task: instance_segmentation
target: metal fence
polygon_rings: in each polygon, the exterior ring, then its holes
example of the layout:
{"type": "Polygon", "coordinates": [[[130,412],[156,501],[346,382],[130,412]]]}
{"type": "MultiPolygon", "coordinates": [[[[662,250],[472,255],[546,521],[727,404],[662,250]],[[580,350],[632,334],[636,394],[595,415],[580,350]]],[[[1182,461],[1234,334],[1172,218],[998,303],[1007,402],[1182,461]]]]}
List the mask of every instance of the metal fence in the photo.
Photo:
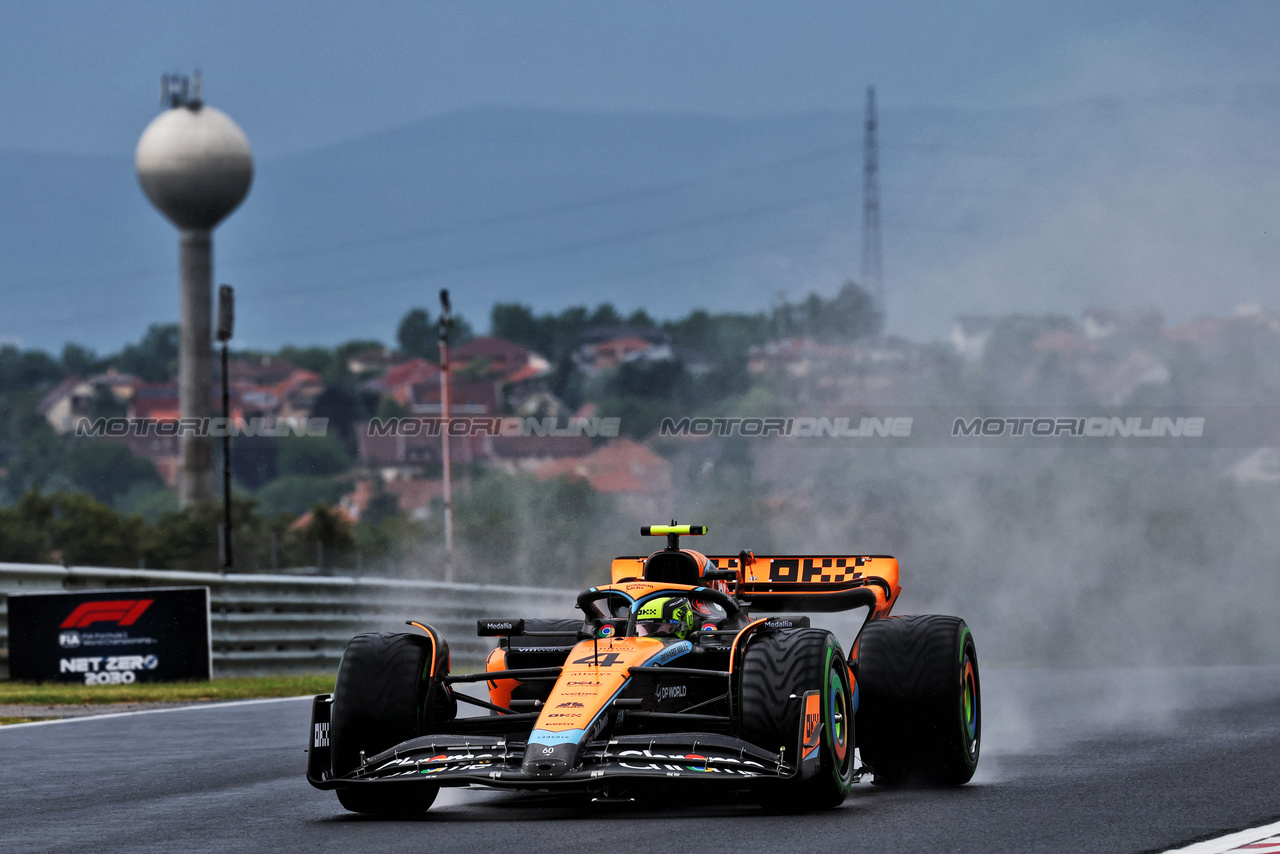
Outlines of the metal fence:
{"type": "Polygon", "coordinates": [[[449,641],[455,662],[478,663],[493,645],[492,639],[476,637],[476,620],[485,617],[571,617],[577,591],[365,577],[305,576],[136,570],[0,563],[0,678],[9,678],[7,601],[8,594],[172,586],[204,586],[210,589],[213,660],[215,676],[335,670],[344,647],[352,635],[364,631],[402,628],[408,618],[428,623],[439,629],[449,641]]]}

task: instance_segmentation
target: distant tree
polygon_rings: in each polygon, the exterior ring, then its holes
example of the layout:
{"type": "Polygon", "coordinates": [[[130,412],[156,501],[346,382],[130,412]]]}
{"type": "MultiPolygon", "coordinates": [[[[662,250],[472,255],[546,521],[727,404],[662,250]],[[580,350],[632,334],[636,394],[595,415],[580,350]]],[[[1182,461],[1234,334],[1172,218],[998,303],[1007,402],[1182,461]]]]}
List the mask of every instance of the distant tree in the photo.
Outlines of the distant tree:
{"type": "Polygon", "coordinates": [[[127,345],[115,359],[117,368],[121,371],[151,382],[163,382],[174,378],[178,373],[180,328],[177,324],[151,324],[138,344],[127,345]]]}
{"type": "Polygon", "coordinates": [[[407,416],[407,409],[398,401],[392,397],[388,396],[383,398],[379,401],[376,416],[378,419],[401,418],[407,416]]]}
{"type": "Polygon", "coordinates": [[[375,480],[374,493],[361,513],[361,521],[373,525],[377,525],[387,520],[396,518],[401,513],[397,497],[383,488],[381,479],[375,480]]]}
{"type": "Polygon", "coordinates": [[[142,516],[121,513],[83,493],[60,493],[46,494],[34,489],[24,494],[14,507],[0,509],[0,560],[18,562],[42,562],[56,558],[67,565],[131,567],[136,566],[150,539],[148,524],[142,516]]]}
{"type": "MultiPolygon", "coordinates": [[[[409,311],[402,320],[397,331],[397,339],[401,353],[410,356],[428,359],[435,362],[439,361],[438,347],[439,335],[439,328],[425,309],[417,308],[409,311]]],[[[455,313],[452,317],[448,340],[451,347],[466,343],[475,337],[474,329],[470,323],[463,315],[455,313]]]]}
{"type": "Polygon", "coordinates": [[[153,529],[151,542],[144,556],[147,566],[171,569],[207,570],[216,568],[218,561],[218,525],[221,521],[221,508],[219,502],[207,501],[196,506],[162,516],[153,529]]]}
{"type": "Polygon", "coordinates": [[[833,337],[853,340],[877,335],[882,331],[884,320],[883,314],[870,293],[855,282],[850,281],[845,283],[834,297],[826,303],[822,316],[821,330],[833,337]]]}
{"type": "Polygon", "coordinates": [[[564,309],[558,316],[549,317],[552,340],[551,352],[538,351],[549,358],[556,360],[567,354],[572,353],[576,347],[580,336],[588,327],[590,323],[586,308],[582,306],[575,306],[564,309]]]}
{"type": "Polygon", "coordinates": [[[83,493],[62,494],[55,498],[55,517],[49,529],[50,544],[60,553],[62,562],[67,565],[122,567],[137,566],[139,557],[143,555],[148,537],[147,523],[142,516],[121,513],[83,493]]]}
{"type": "Polygon", "coordinates": [[[652,317],[643,309],[638,309],[628,316],[625,322],[627,326],[645,328],[652,327],[656,325],[652,317]]]}
{"type": "Polygon", "coordinates": [[[277,478],[277,457],[278,447],[275,437],[257,436],[238,436],[233,439],[231,460],[233,476],[237,483],[252,491],[277,478]]]}
{"type": "Polygon", "coordinates": [[[279,354],[282,359],[300,368],[312,371],[326,377],[343,373],[345,369],[345,364],[338,364],[333,351],[323,347],[315,346],[300,347],[294,346],[285,346],[280,349],[279,354]]]}
{"type": "Polygon", "coordinates": [[[48,422],[32,407],[12,412],[4,425],[6,437],[17,445],[17,449],[6,461],[7,479],[14,494],[43,487],[63,463],[66,453],[67,443],[65,439],[55,434],[48,422]]]}
{"type": "Polygon", "coordinates": [[[348,484],[330,477],[320,476],[286,475],[278,478],[259,489],[255,496],[264,510],[270,513],[288,514],[293,517],[300,515],[316,502],[336,503],[348,489],[348,484]]]}
{"type": "Polygon", "coordinates": [[[126,445],[111,440],[91,439],[75,442],[69,451],[65,453],[58,469],[76,487],[90,493],[98,500],[111,505],[136,484],[154,489],[163,487],[163,482],[150,462],[134,455],[126,445]]]}
{"type": "Polygon", "coordinates": [[[468,320],[462,314],[453,314],[449,334],[449,343],[451,347],[464,344],[476,338],[474,329],[468,320]]]}
{"type": "Polygon", "coordinates": [[[495,304],[491,312],[491,334],[495,336],[518,344],[554,360],[558,360],[567,355],[572,346],[572,340],[566,340],[579,334],[585,323],[585,309],[581,308],[567,310],[559,316],[547,314],[536,317],[530,307],[516,303],[504,304],[495,304]]]}
{"type": "Polygon", "coordinates": [[[559,399],[571,410],[577,410],[583,402],[584,377],[577,369],[570,353],[566,353],[557,361],[555,369],[549,378],[551,391],[559,399]]]}
{"type": "MultiPolygon", "coordinates": [[[[219,567],[220,552],[218,535],[224,512],[221,501],[207,501],[181,511],[164,514],[151,528],[149,544],[144,556],[148,567],[196,570],[210,570],[219,567]]],[[[271,567],[272,533],[277,533],[277,557],[284,557],[287,566],[289,561],[285,553],[283,532],[294,517],[271,517],[259,514],[255,500],[233,493],[232,516],[234,565],[237,570],[259,570],[271,567]]]]}
{"type": "Polygon", "coordinates": [[[61,355],[60,362],[63,373],[69,376],[88,377],[101,371],[105,365],[105,361],[99,358],[94,351],[69,341],[63,348],[61,355]]]}
{"type": "Polygon", "coordinates": [[[311,411],[313,417],[329,419],[328,424],[330,430],[336,433],[349,453],[353,453],[356,448],[356,424],[368,420],[370,412],[360,394],[349,383],[327,385],[325,389],[315,401],[311,411]]]}
{"type": "Polygon", "coordinates": [[[0,346],[0,393],[9,392],[46,386],[59,381],[64,373],[60,365],[43,351],[33,350],[22,351],[11,345],[0,346]]]}
{"type": "Polygon", "coordinates": [[[23,495],[13,507],[0,508],[0,561],[18,563],[41,563],[49,560],[49,546],[47,538],[47,528],[53,516],[53,501],[36,490],[23,495]]]}
{"type": "Polygon", "coordinates": [[[730,313],[713,315],[704,310],[695,310],[680,320],[664,322],[663,327],[675,344],[710,356],[723,366],[738,365],[745,361],[747,349],[773,336],[770,318],[763,314],[744,314],[730,313]]]}
{"type": "Polygon", "coordinates": [[[837,324],[834,320],[827,317],[828,305],[818,293],[811,293],[798,308],[798,312],[801,318],[802,327],[807,334],[817,337],[825,337],[826,333],[835,331],[837,324]]]}
{"type": "Polygon", "coordinates": [[[596,308],[587,321],[587,327],[612,327],[624,325],[621,317],[611,303],[603,303],[596,308]]]}
{"type": "Polygon", "coordinates": [[[512,342],[533,350],[546,353],[550,342],[542,321],[535,317],[531,308],[525,305],[514,303],[497,303],[492,307],[490,317],[490,330],[492,335],[512,342]]]}
{"type": "MultiPolygon", "coordinates": [[[[324,564],[329,566],[352,551],[355,545],[351,523],[334,508],[323,503],[316,503],[310,508],[311,517],[306,525],[293,533],[292,537],[305,554],[308,547],[318,544],[323,546],[324,564]]],[[[318,552],[316,564],[320,563],[318,552]]]]}
{"type": "Polygon", "coordinates": [[[688,381],[688,376],[679,362],[666,360],[653,362],[635,361],[623,362],[605,381],[606,393],[611,395],[666,400],[676,396],[680,387],[688,381]]]}
{"type": "Polygon", "coordinates": [[[330,434],[322,437],[304,436],[291,436],[278,439],[276,466],[280,475],[295,475],[310,476],[339,474],[347,470],[353,463],[338,436],[330,434]]]}
{"type": "Polygon", "coordinates": [[[397,340],[400,352],[407,356],[436,359],[438,331],[429,314],[425,309],[415,308],[406,313],[399,325],[397,332],[397,340]]]}
{"type": "Polygon", "coordinates": [[[115,509],[122,513],[140,515],[150,523],[154,523],[166,514],[178,512],[179,508],[177,497],[174,491],[164,486],[153,486],[135,482],[124,494],[117,497],[113,503],[115,509]]]}
{"type": "Polygon", "coordinates": [[[384,346],[383,342],[370,339],[353,339],[342,344],[335,348],[335,357],[344,364],[354,355],[373,349],[380,349],[384,346]]]}

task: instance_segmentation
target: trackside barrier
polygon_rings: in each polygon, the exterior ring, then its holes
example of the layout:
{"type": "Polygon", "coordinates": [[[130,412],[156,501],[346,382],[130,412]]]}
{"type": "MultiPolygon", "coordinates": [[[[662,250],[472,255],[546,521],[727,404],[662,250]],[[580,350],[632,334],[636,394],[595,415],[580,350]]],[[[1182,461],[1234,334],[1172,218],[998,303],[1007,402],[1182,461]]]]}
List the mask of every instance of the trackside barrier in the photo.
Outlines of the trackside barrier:
{"type": "Polygon", "coordinates": [[[141,587],[206,586],[210,589],[214,676],[335,671],[348,639],[358,632],[402,629],[407,618],[429,623],[440,629],[450,644],[454,662],[479,663],[495,643],[493,639],[476,637],[476,620],[486,617],[573,617],[576,591],[569,590],[363,577],[232,574],[75,567],[0,563],[0,678],[9,678],[7,598],[9,594],[141,587]]]}

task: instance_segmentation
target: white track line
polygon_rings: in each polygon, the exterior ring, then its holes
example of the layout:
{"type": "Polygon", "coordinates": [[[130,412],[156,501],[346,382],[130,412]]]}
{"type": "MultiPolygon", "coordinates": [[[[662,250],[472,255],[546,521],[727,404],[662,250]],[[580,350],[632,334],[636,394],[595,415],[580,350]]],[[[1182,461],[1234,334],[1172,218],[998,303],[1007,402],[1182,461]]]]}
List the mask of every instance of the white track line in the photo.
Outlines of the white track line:
{"type": "Polygon", "coordinates": [[[257,699],[208,703],[192,705],[109,713],[98,715],[87,715],[4,725],[0,727],[0,733],[20,728],[73,723],[84,721],[96,721],[113,718],[185,711],[212,709],[221,709],[240,706],[274,703],[310,699],[315,695],[301,695],[292,697],[257,699]]]}
{"type": "Polygon", "coordinates": [[[1280,834],[1280,822],[1241,831],[1210,840],[1199,842],[1188,846],[1167,851],[1163,854],[1221,854],[1238,849],[1242,846],[1259,842],[1280,834]]]}

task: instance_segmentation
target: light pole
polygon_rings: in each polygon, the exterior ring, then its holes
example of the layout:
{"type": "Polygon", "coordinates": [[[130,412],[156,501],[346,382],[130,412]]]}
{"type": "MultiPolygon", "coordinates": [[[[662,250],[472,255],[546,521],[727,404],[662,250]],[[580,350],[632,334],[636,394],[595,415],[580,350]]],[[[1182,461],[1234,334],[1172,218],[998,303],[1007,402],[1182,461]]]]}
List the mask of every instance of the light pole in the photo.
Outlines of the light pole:
{"type": "Polygon", "coordinates": [[[216,336],[221,345],[222,413],[225,427],[223,435],[223,473],[224,513],[222,547],[223,569],[232,569],[231,473],[230,442],[231,424],[229,402],[229,367],[228,344],[233,335],[234,315],[234,291],[230,285],[220,285],[218,292],[218,319],[216,336]]]}
{"type": "Polygon", "coordinates": [[[442,308],[439,323],[439,351],[441,370],[441,389],[443,480],[445,555],[445,580],[451,583],[454,579],[451,485],[450,428],[451,409],[450,404],[450,366],[448,350],[448,334],[452,321],[448,289],[441,289],[440,298],[442,308]]]}

